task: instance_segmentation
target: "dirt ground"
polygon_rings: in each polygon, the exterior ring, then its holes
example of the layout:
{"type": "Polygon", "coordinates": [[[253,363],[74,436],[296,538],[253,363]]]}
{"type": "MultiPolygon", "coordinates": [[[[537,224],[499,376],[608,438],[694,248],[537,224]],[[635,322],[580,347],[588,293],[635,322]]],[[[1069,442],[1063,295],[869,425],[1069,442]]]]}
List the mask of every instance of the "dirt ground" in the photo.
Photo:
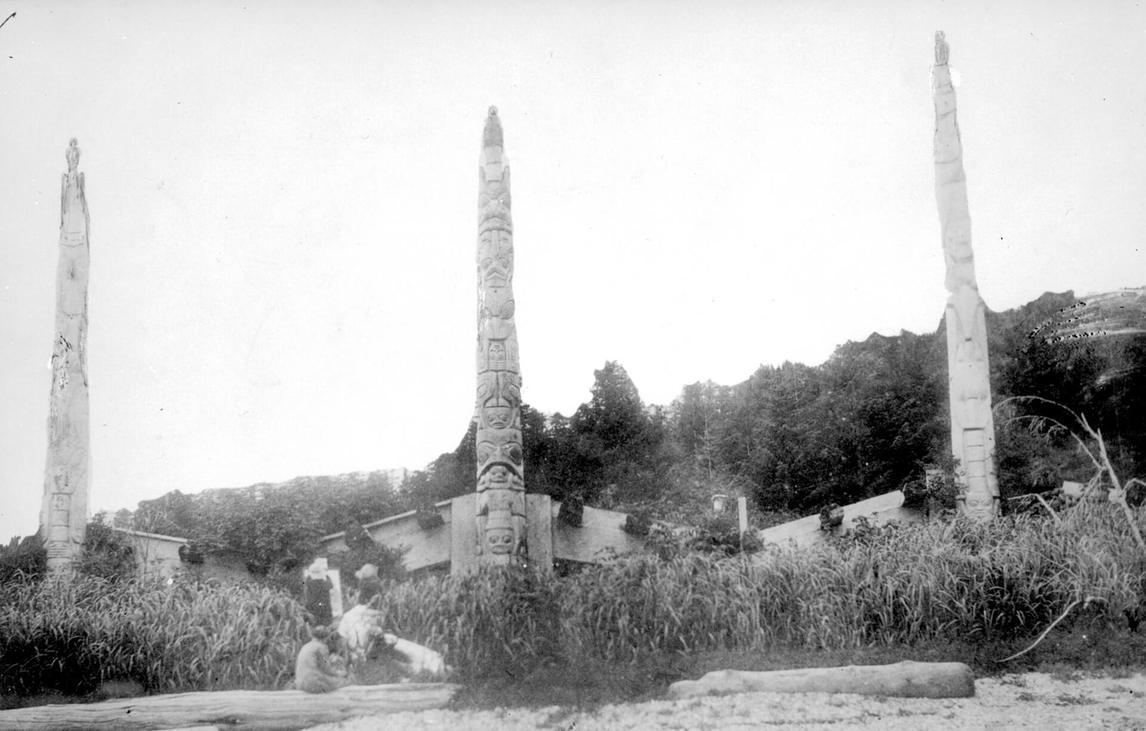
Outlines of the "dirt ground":
{"type": "Polygon", "coordinates": [[[437,710],[356,719],[314,727],[310,731],[374,731],[378,729],[424,729],[520,731],[546,729],[569,731],[613,731],[631,729],[832,729],[984,729],[1040,728],[1044,730],[1111,729],[1146,729],[1146,674],[1124,677],[1077,675],[1068,678],[1033,673],[978,679],[974,698],[937,700],[871,697],[840,694],[778,694],[758,693],[610,705],[591,711],[556,706],[532,709],[499,709],[473,712],[437,710]]]}

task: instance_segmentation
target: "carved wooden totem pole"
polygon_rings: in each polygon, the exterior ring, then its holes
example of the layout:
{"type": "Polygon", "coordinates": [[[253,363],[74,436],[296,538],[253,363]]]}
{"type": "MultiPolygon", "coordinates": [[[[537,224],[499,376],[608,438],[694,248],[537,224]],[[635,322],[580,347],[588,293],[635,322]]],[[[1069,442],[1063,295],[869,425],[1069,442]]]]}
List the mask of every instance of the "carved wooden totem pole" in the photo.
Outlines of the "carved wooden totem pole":
{"type": "Polygon", "coordinates": [[[946,287],[949,292],[946,314],[952,452],[957,462],[956,479],[960,492],[958,499],[961,510],[971,517],[985,520],[997,514],[999,497],[995,468],[995,444],[989,375],[985,305],[977,289],[971,240],[971,226],[961,143],[956,117],[956,97],[948,65],[949,49],[942,32],[937,32],[935,42],[935,62],[932,77],[936,122],[934,149],[937,199],[946,269],[946,287]]]}
{"type": "Polygon", "coordinates": [[[80,151],[73,138],[66,152],[68,167],[62,181],[60,249],[57,276],[56,332],[51,363],[52,373],[48,430],[49,435],[40,529],[46,547],[48,568],[52,571],[68,570],[82,547],[87,519],[90,459],[89,450],[89,403],[86,358],[87,302],[89,259],[88,225],[89,217],[84,192],[84,175],[77,171],[80,151]]]}
{"type": "Polygon", "coordinates": [[[479,168],[479,201],[477,262],[478,285],[476,436],[477,478],[477,533],[480,564],[508,564],[525,551],[525,491],[521,423],[521,382],[512,290],[513,252],[510,189],[510,169],[503,151],[503,135],[496,108],[491,106],[485,125],[479,168]]]}

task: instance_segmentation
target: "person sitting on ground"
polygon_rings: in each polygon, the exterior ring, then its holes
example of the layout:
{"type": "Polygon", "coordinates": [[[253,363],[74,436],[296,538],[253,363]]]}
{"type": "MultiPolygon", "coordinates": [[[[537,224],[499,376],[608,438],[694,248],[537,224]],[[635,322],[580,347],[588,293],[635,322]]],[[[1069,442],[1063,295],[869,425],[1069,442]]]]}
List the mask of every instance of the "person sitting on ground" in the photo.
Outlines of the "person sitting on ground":
{"type": "Polygon", "coordinates": [[[295,688],[310,693],[322,693],[329,692],[349,684],[349,680],[344,669],[340,671],[337,655],[332,655],[332,651],[338,649],[339,634],[325,626],[309,628],[311,639],[300,650],[296,660],[295,675],[295,688]]]}
{"type": "Polygon", "coordinates": [[[357,604],[377,608],[383,590],[383,586],[376,567],[373,563],[366,563],[355,573],[358,583],[357,604]]]}

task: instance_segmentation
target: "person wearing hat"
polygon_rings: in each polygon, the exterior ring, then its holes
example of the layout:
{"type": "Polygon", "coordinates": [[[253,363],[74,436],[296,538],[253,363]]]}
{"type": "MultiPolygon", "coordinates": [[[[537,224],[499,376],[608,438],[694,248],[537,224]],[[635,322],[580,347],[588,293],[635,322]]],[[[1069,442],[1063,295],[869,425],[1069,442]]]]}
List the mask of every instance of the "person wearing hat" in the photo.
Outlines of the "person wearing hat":
{"type": "Polygon", "coordinates": [[[384,587],[378,575],[377,567],[371,563],[366,563],[354,573],[358,583],[357,603],[377,609],[377,604],[380,599],[384,587]]]}
{"type": "Polygon", "coordinates": [[[330,625],[333,619],[331,607],[331,592],[333,585],[327,574],[327,562],[326,558],[319,557],[306,569],[303,590],[303,605],[311,615],[315,624],[322,625],[330,625]]]}

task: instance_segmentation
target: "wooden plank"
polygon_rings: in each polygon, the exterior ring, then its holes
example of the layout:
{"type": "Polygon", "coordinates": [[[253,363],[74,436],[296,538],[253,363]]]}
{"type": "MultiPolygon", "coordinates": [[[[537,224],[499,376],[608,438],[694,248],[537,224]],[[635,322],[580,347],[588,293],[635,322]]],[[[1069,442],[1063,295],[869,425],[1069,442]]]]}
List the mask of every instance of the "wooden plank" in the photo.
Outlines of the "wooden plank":
{"type": "Polygon", "coordinates": [[[640,538],[626,533],[622,529],[628,515],[624,513],[588,507],[584,507],[581,527],[572,527],[555,520],[561,504],[553,501],[550,514],[553,538],[553,558],[589,563],[596,562],[615,554],[634,553],[644,551],[644,541],[640,538]]]}
{"type": "MultiPolygon", "coordinates": [[[[320,537],[319,542],[324,549],[334,552],[347,550],[344,537],[344,532],[339,532],[320,537]]],[[[390,523],[405,521],[412,517],[416,516],[416,511],[408,511],[365,524],[361,527],[369,533],[374,529],[384,526],[390,523]]],[[[434,504],[436,508],[448,507],[452,501],[444,500],[434,504]]]]}
{"type": "MultiPolygon", "coordinates": [[[[908,523],[922,521],[922,516],[919,511],[903,507],[904,497],[902,491],[895,491],[845,506],[843,523],[837,531],[838,534],[845,534],[855,526],[856,517],[866,517],[875,525],[883,525],[893,521],[908,523]]],[[[820,529],[820,519],[818,515],[813,515],[760,531],[756,535],[766,543],[786,543],[798,547],[808,546],[824,541],[831,534],[820,529]]]]}
{"type": "Polygon", "coordinates": [[[408,549],[403,555],[403,564],[407,570],[412,571],[449,562],[450,558],[450,526],[449,522],[429,530],[422,529],[413,514],[398,521],[392,521],[368,530],[369,535],[379,544],[392,548],[404,547],[408,549]]]}
{"type": "Polygon", "coordinates": [[[300,729],[362,716],[439,708],[447,704],[459,689],[459,685],[440,683],[406,683],[374,686],[350,686],[325,694],[311,694],[296,690],[276,691],[243,690],[173,694],[104,701],[100,703],[54,705],[0,711],[0,729],[166,729],[193,726],[216,726],[229,729],[300,729]]]}
{"type": "MultiPolygon", "coordinates": [[[[561,504],[545,495],[526,494],[527,538],[532,562],[537,566],[550,567],[554,559],[592,563],[612,555],[644,551],[644,540],[621,530],[628,516],[624,513],[589,507],[584,508],[581,527],[571,527],[556,520],[561,504]]],[[[465,574],[477,568],[476,494],[471,493],[435,504],[446,523],[427,532],[418,525],[415,512],[411,511],[369,524],[368,533],[378,542],[391,547],[409,546],[403,561],[409,571],[449,564],[451,574],[465,574]]],[[[883,525],[890,521],[917,522],[922,519],[918,510],[903,508],[904,493],[897,491],[844,506],[844,522],[839,530],[846,533],[860,516],[868,517],[874,525],[883,525]]],[[[819,515],[814,515],[757,532],[759,538],[766,543],[789,543],[797,547],[811,545],[824,540],[828,534],[820,529],[819,515]]],[[[342,534],[333,534],[322,539],[323,549],[329,551],[346,550],[342,534]]]]}
{"type": "MultiPolygon", "coordinates": [[[[408,547],[403,557],[403,564],[408,571],[449,564],[451,557],[451,528],[452,512],[451,501],[442,501],[434,505],[443,518],[444,524],[428,530],[422,528],[418,523],[415,511],[410,511],[363,526],[367,533],[377,542],[390,548],[408,547]]],[[[343,532],[322,537],[319,542],[324,552],[335,553],[347,550],[343,532]]]]}
{"type": "Polygon", "coordinates": [[[541,494],[526,494],[526,510],[528,551],[530,563],[534,566],[545,572],[551,571],[553,562],[553,526],[554,520],[553,501],[550,496],[541,494]]]}
{"type": "Polygon", "coordinates": [[[476,518],[476,493],[470,493],[453,499],[451,506],[452,519],[451,524],[450,571],[451,575],[463,575],[476,570],[478,563],[477,551],[478,541],[476,518]]]}

